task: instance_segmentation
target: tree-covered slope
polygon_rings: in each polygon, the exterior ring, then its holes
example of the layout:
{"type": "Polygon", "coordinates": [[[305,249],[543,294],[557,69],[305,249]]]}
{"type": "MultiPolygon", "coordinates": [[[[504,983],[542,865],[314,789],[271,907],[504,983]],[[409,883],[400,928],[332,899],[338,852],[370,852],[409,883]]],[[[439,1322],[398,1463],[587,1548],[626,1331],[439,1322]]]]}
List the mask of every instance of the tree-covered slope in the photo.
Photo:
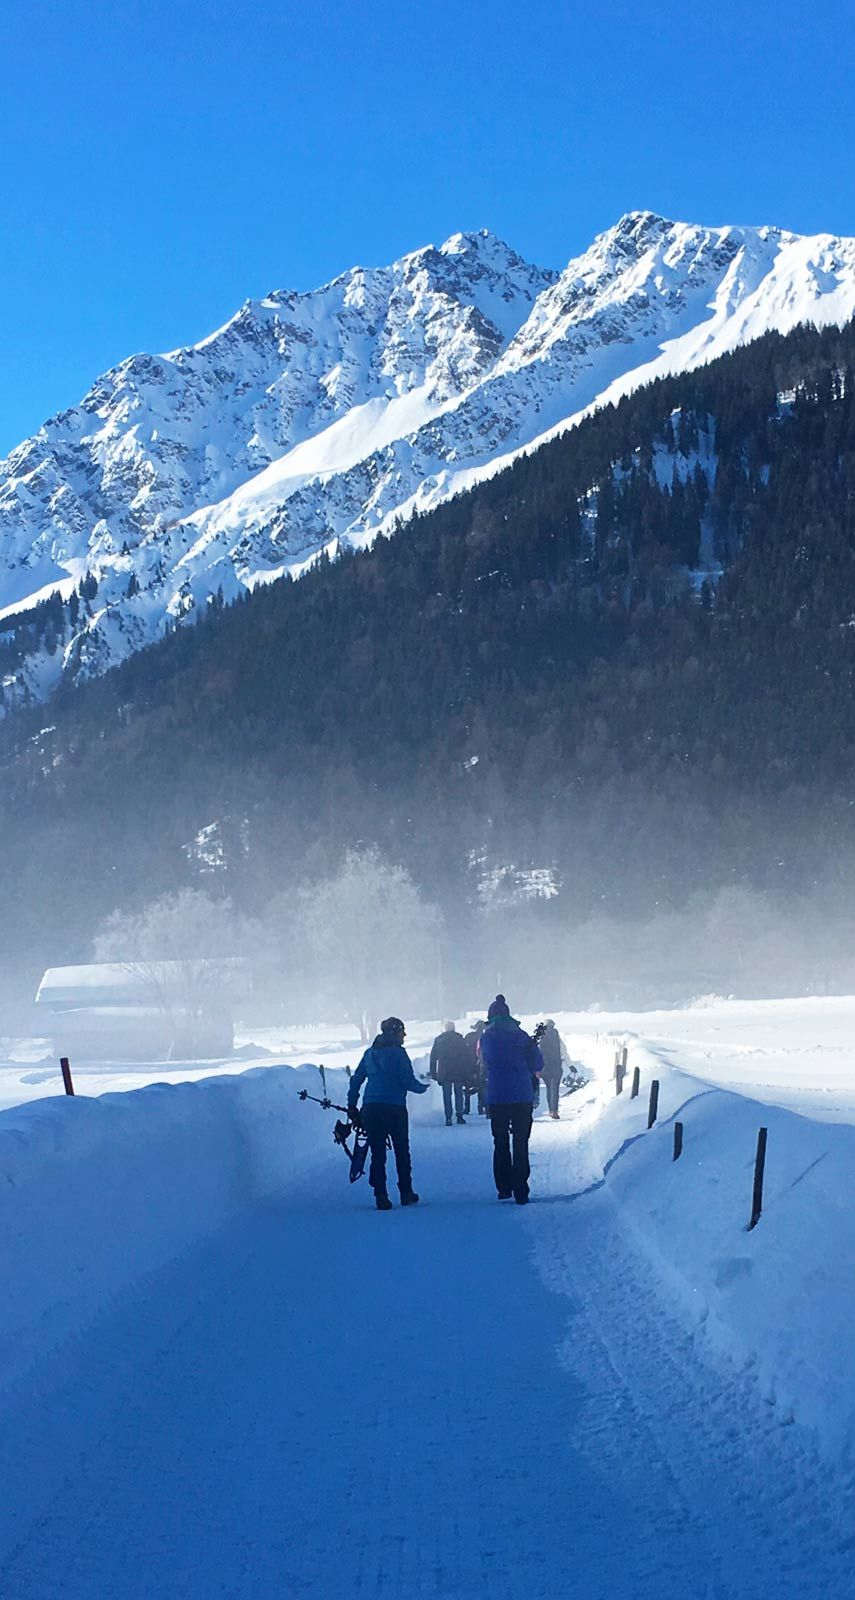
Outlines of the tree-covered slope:
{"type": "Polygon", "coordinates": [[[49,709],[11,715],[0,727],[0,879],[22,945],[77,950],[104,911],[197,876],[207,867],[196,835],[213,826],[222,845],[218,881],[251,910],[333,861],[348,842],[375,841],[405,863],[462,925],[477,907],[524,903],[554,925],[604,906],[682,905],[702,886],[737,883],[788,894],[847,873],[853,845],[855,550],[855,328],[770,335],[703,369],[641,390],[369,550],[322,561],[297,583],[285,579],[140,653],[97,682],[59,692],[49,709]],[[49,884],[68,885],[60,917],[46,902],[49,884]]]}

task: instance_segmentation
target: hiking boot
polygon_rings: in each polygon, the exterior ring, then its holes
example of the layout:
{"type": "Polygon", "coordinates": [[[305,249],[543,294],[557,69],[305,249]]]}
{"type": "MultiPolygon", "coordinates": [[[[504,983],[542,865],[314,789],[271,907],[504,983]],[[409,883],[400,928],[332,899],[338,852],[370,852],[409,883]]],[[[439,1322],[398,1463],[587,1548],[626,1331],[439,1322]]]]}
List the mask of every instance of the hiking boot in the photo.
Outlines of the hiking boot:
{"type": "Polygon", "coordinates": [[[465,1125],[465,1118],[462,1114],[458,1114],[456,1119],[457,1123],[461,1125],[465,1125]]]}
{"type": "Polygon", "coordinates": [[[393,1208],[393,1204],[387,1193],[377,1193],[375,1196],[375,1204],[377,1209],[381,1211],[387,1211],[393,1208]]]}
{"type": "Polygon", "coordinates": [[[446,1126],[451,1126],[453,1121],[452,1117],[448,1116],[446,1119],[446,1126]]]}
{"type": "Polygon", "coordinates": [[[550,1113],[552,1120],[560,1120],[560,1115],[558,1111],[554,1111],[550,1113]]]}
{"type": "Polygon", "coordinates": [[[401,1193],[400,1200],[401,1206],[411,1206],[419,1203],[419,1194],[411,1190],[410,1191],[401,1193]]]}
{"type": "Polygon", "coordinates": [[[512,1190],[499,1190],[497,1198],[501,1201],[513,1199],[512,1190]]]}
{"type": "Polygon", "coordinates": [[[529,1194],[526,1192],[513,1195],[517,1205],[523,1205],[529,1203],[529,1194]]]}

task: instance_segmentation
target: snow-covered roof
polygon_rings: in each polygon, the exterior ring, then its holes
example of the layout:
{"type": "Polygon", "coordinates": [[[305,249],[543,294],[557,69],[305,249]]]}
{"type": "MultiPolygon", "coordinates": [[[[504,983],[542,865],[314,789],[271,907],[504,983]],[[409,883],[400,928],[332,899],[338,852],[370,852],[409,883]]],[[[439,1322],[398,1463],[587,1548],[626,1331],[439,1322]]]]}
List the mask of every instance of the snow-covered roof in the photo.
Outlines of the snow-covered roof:
{"type": "Polygon", "coordinates": [[[53,1009],[72,1009],[76,1007],[124,1007],[145,1005],[157,991],[182,990],[191,978],[210,979],[212,993],[219,1000],[232,999],[238,991],[245,991],[250,985],[249,964],[243,958],[200,958],[187,962],[175,960],[98,963],[51,968],[45,972],[36,995],[36,1004],[53,1009]]]}

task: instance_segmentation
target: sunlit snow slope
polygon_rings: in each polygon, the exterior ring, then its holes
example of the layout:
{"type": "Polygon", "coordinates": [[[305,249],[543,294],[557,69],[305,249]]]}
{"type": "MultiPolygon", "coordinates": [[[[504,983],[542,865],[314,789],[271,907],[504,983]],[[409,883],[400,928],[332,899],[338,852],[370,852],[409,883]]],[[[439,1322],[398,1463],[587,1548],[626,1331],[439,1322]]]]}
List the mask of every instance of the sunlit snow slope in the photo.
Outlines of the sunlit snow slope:
{"type": "Polygon", "coordinates": [[[226,598],[305,562],[335,540],[364,544],[408,512],[440,502],[597,402],[613,399],[661,373],[686,370],[774,328],[784,332],[801,321],[842,322],[855,313],[855,239],[798,236],[772,228],[701,228],[638,212],[627,215],[560,274],[531,265],[488,232],[453,235],[440,249],[428,246],[382,269],[355,268],[310,294],[281,291],[245,304],[233,319],[198,345],[158,356],[137,354],[100,378],[78,406],[58,414],[0,464],[0,617],[90,573],[98,578],[97,598],[80,616],[73,644],[28,685],[37,694],[47,692],[63,665],[83,675],[97,672],[158,636],[172,620],[191,615],[221,589],[226,598]]]}

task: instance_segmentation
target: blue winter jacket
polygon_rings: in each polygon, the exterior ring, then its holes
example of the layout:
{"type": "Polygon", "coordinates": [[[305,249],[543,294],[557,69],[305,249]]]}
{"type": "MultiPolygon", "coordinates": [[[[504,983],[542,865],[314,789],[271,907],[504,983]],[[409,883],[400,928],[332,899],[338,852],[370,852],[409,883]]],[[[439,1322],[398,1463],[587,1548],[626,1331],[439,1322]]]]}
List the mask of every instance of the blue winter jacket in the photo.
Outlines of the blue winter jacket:
{"type": "Polygon", "coordinates": [[[543,1063],[540,1048],[513,1018],[500,1016],[489,1023],[481,1036],[480,1045],[481,1058],[486,1070],[486,1101],[488,1106],[526,1103],[530,1104],[534,1102],[533,1075],[542,1071],[543,1063]]]}
{"type": "Polygon", "coordinates": [[[366,1084],[362,1105],[379,1104],[405,1107],[407,1092],[425,1093],[429,1086],[416,1078],[409,1056],[402,1046],[386,1044],[379,1035],[371,1047],[365,1052],[350,1082],[348,1093],[348,1108],[355,1109],[362,1084],[366,1084]]]}

